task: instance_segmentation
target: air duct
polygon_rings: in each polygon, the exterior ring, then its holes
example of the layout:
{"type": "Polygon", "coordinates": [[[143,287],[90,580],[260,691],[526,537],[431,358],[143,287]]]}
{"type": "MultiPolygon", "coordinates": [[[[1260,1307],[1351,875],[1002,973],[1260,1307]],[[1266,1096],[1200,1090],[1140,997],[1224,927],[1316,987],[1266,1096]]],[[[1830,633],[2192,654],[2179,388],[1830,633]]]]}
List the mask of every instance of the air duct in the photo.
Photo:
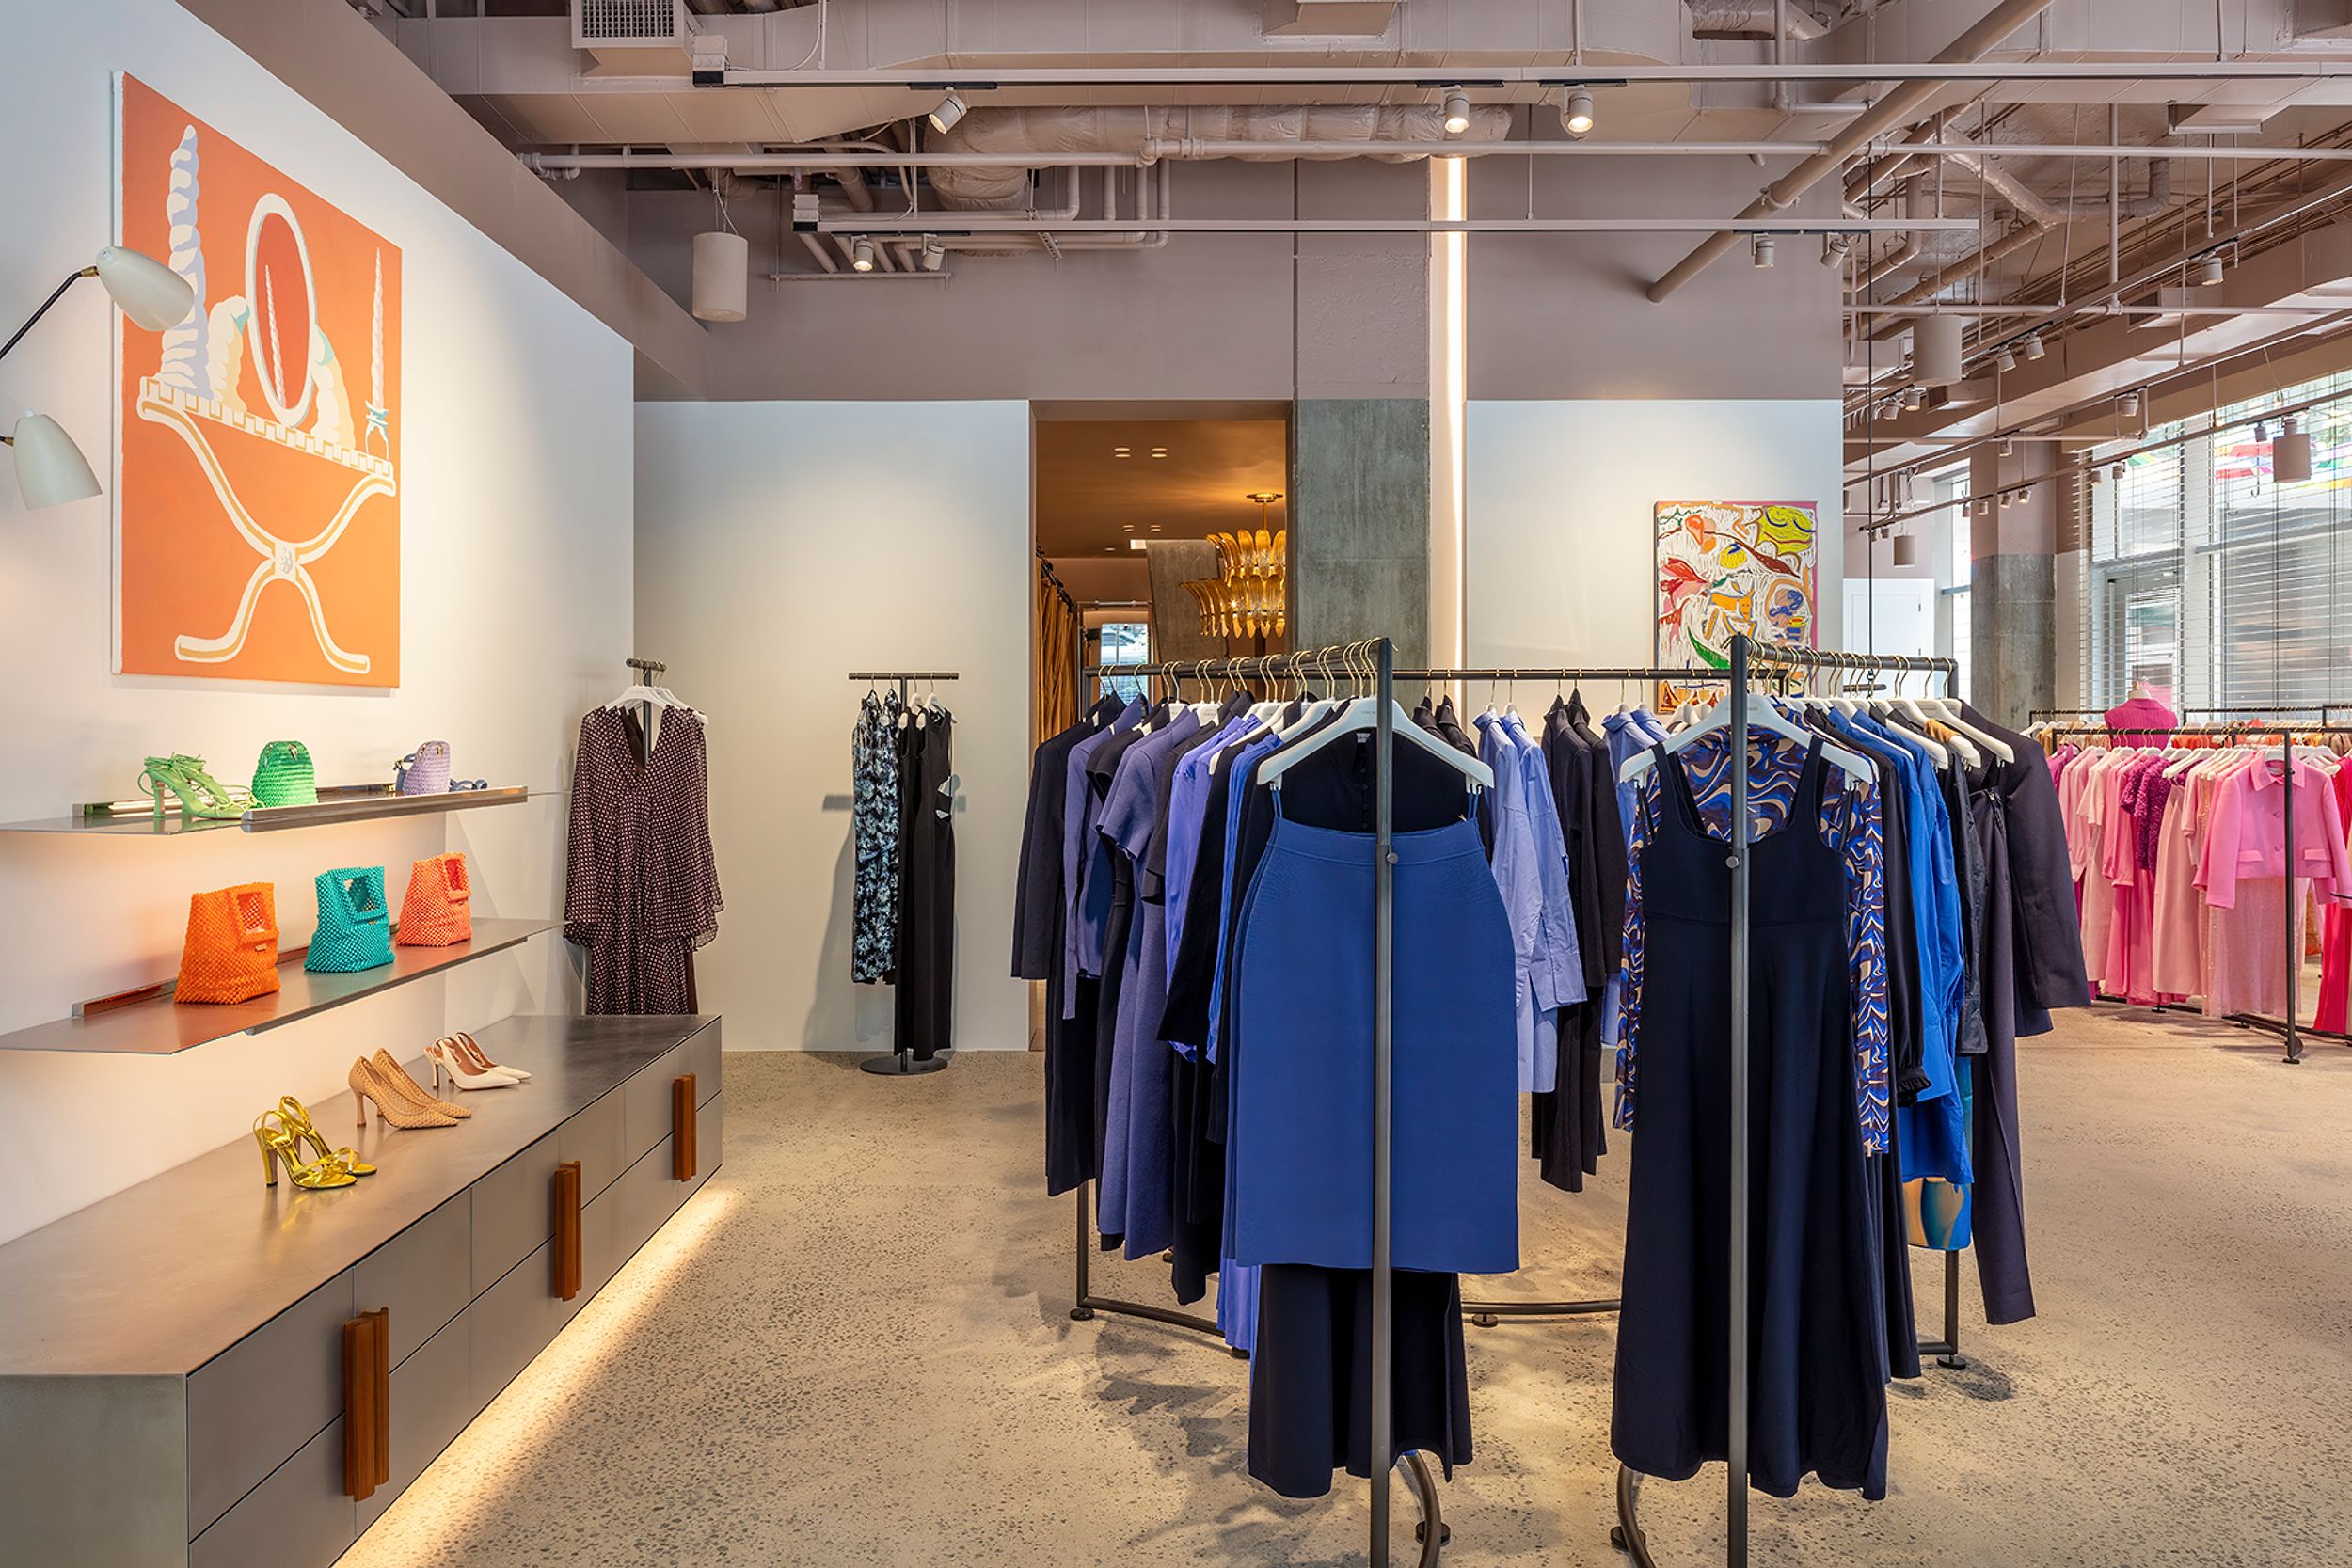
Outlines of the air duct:
{"type": "MultiPolygon", "coordinates": [[[[1363,153],[1313,154],[1318,157],[1367,156],[1396,163],[1446,154],[1450,144],[1502,141],[1509,135],[1514,111],[1502,105],[1471,105],[1467,128],[1456,136],[1445,132],[1443,108],[1434,105],[1239,105],[1165,108],[1120,106],[973,109],[951,132],[930,138],[928,150],[1019,153],[1119,152],[1143,160],[1228,157],[1216,148],[1222,143],[1364,144],[1363,153]]],[[[1017,166],[932,166],[930,187],[944,207],[963,210],[1013,209],[1029,199],[1030,170],[1017,166]]],[[[1298,154],[1272,151],[1241,155],[1255,161],[1287,161],[1298,154]]]]}
{"type": "Polygon", "coordinates": [[[1693,37],[1702,40],[1772,40],[1777,31],[1776,10],[1785,11],[1786,39],[1798,41],[1813,41],[1828,36],[1830,29],[1794,0],[1778,7],[1767,0],[1686,0],[1693,37]]]}

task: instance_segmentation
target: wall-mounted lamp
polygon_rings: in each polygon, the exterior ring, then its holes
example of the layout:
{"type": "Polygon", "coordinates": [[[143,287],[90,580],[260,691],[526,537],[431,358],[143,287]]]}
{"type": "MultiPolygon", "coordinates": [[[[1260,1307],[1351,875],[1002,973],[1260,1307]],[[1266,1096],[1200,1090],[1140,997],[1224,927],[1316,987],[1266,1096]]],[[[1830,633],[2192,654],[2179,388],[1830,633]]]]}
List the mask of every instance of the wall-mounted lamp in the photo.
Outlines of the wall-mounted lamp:
{"type": "MultiPolygon", "coordinates": [[[[145,330],[161,332],[180,324],[195,302],[193,285],[152,258],[126,247],[108,246],[99,251],[93,264],[70,275],[0,349],[3,358],[77,280],[96,276],[126,316],[145,330]]],[[[96,496],[102,490],[87,462],[65,431],[48,417],[28,411],[0,441],[15,450],[18,484],[27,509],[38,510],[96,496]]]]}

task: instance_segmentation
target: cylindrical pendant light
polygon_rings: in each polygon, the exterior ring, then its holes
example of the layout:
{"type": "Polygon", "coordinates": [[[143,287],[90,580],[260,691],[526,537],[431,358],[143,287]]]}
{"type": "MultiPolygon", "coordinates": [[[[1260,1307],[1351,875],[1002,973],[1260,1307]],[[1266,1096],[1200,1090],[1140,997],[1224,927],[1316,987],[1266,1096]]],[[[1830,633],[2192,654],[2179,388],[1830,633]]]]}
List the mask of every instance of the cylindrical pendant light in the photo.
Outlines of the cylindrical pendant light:
{"type": "Polygon", "coordinates": [[[1956,315],[1938,315],[1916,318],[1914,325],[1913,358],[1915,378],[1920,383],[1933,386],[1949,385],[1962,379],[1962,349],[1963,319],[1956,315]]]}
{"type": "Polygon", "coordinates": [[[39,510],[97,496],[102,488],[80,450],[61,427],[44,414],[28,413],[19,418],[10,438],[14,453],[18,485],[26,510],[39,510]]]}
{"type": "Polygon", "coordinates": [[[2301,429],[2298,416],[2290,414],[2283,417],[2281,433],[2271,443],[2273,480],[2280,484],[2297,483],[2311,481],[2313,470],[2312,437],[2301,429]]]}
{"type": "Polygon", "coordinates": [[[692,241],[692,316],[707,322],[741,322],[747,317],[749,243],[739,234],[721,230],[695,234],[692,241]]]}
{"type": "Polygon", "coordinates": [[[1916,566],[1918,559],[1918,542],[1915,536],[1906,532],[1900,532],[1893,536],[1891,557],[1893,564],[1899,567],[1916,566]]]}

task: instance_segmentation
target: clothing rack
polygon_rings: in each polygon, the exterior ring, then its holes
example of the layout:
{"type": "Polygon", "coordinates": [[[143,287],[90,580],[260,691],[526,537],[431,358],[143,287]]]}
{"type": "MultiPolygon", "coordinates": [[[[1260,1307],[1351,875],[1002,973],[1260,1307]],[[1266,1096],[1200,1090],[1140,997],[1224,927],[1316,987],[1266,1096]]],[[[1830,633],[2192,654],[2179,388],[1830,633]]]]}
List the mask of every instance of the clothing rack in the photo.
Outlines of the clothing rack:
{"type": "MultiPolygon", "coordinates": [[[[945,1051],[924,1061],[914,1060],[910,1048],[902,1044],[892,1053],[865,1058],[859,1063],[860,1070],[875,1075],[901,1077],[922,1075],[945,1070],[952,1061],[953,1051],[945,1051]]],[[[870,685],[896,681],[901,707],[908,705],[910,683],[953,682],[961,678],[958,673],[950,671],[922,671],[918,672],[850,672],[847,677],[853,682],[865,682],[870,685]]]]}
{"type": "MultiPolygon", "coordinates": [[[[1856,670],[1876,673],[1931,673],[1954,677],[1955,660],[1917,657],[1862,655],[1759,643],[1741,633],[1734,636],[1730,651],[1728,735],[1738,765],[1731,768],[1730,838],[1728,1155],[1730,1163],[1728,1281],[1725,1568],[1746,1568],[1749,1559],[1748,1408],[1749,1148],[1750,1052],[1748,1005],[1750,972],[1750,770],[1743,761],[1753,689],[1750,673],[1759,666],[1783,673],[1812,669],[1856,670]]],[[[1620,1464],[1616,1486],[1618,1521],[1611,1542],[1643,1568],[1656,1568],[1638,1521],[1638,1475],[1620,1464]]],[[[1957,1255],[1947,1253],[1947,1318],[1957,1317],[1957,1255]]]]}
{"type": "MultiPolygon", "coordinates": [[[[2286,868],[2284,897],[2284,960],[2287,1000],[2286,1018],[2277,1021],[2259,1015],[2233,1015],[2243,1025],[2280,1029],[2283,1038],[2283,1063],[2298,1066],[2303,1059],[2303,1037],[2307,1032],[2327,1036],[2327,1031],[2308,1030],[2299,1022],[2300,987],[2304,957],[2295,938],[2299,900],[2295,895],[2295,817],[2294,747],[2296,736],[2352,736],[2352,726],[2323,723],[2282,727],[2249,721],[2180,725],[2172,728],[2047,724],[2042,733],[2052,736],[2149,737],[2201,736],[2257,741],[2278,740],[2282,752],[2282,855],[2286,868]]],[[[2156,1010],[2202,1012],[2181,1004],[2153,1004],[2156,1010]]],[[[2327,705],[2315,709],[2324,715],[2338,705],[2327,705]]],[[[2271,709],[2267,712],[2298,711],[2294,709],[2271,709]]]]}
{"type": "MultiPolygon", "coordinates": [[[[1390,1568],[1390,1488],[1391,1468],[1404,1462],[1422,1508],[1420,1564],[1435,1568],[1447,1536],[1432,1475],[1422,1454],[1396,1455],[1393,1432],[1392,1101],[1393,850],[1392,847],[1393,747],[1396,675],[1392,642],[1383,638],[1287,653],[1178,663],[1083,666],[1079,672],[1079,710],[1086,710],[1087,681],[1106,676],[1181,681],[1339,674],[1370,685],[1376,703],[1375,803],[1373,1232],[1370,1447],[1370,1568],[1390,1568]]],[[[1092,1294],[1089,1280],[1088,1181],[1076,1188],[1076,1300],[1069,1314],[1073,1321],[1089,1321],[1097,1311],[1109,1311],[1216,1335],[1217,1325],[1205,1318],[1092,1294]]]]}

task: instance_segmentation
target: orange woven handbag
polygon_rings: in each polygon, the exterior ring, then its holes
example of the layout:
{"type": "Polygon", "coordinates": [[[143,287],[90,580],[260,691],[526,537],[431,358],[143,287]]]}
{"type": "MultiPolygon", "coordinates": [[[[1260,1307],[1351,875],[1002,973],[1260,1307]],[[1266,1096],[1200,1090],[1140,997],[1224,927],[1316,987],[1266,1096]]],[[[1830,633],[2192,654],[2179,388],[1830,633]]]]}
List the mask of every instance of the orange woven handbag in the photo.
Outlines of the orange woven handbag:
{"type": "Polygon", "coordinates": [[[463,852],[451,852],[415,862],[394,938],[400,945],[444,946],[470,941],[469,880],[463,852]]]}
{"type": "Polygon", "coordinates": [[[272,884],[255,882],[193,895],[174,1000],[182,1004],[231,1004],[279,990],[278,968],[278,934],[272,884]]]}

